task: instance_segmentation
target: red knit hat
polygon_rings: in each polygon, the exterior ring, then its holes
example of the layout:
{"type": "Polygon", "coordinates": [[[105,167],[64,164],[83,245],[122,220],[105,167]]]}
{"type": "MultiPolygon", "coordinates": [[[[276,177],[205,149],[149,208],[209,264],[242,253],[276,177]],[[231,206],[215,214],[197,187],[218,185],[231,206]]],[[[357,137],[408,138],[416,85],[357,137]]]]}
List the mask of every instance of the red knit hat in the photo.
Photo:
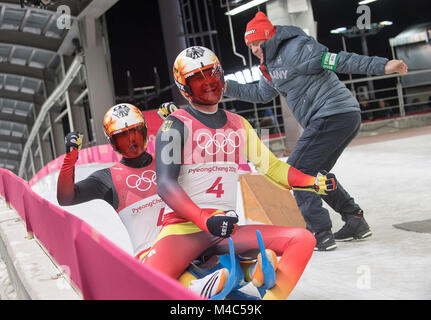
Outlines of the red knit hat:
{"type": "Polygon", "coordinates": [[[246,31],[244,36],[246,45],[254,41],[259,40],[268,40],[276,33],[276,29],[263,12],[259,11],[252,20],[248,23],[246,27],[246,31]]]}

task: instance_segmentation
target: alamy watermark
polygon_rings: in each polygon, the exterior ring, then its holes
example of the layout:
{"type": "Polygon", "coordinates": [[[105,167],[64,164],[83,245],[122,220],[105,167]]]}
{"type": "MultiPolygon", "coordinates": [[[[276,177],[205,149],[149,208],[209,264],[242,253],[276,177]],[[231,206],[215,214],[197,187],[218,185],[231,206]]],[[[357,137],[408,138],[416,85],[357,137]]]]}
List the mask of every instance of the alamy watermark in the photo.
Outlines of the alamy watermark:
{"type": "Polygon", "coordinates": [[[58,29],[63,30],[65,29],[70,30],[71,28],[71,10],[69,6],[65,5],[60,5],[57,9],[57,14],[59,14],[59,16],[57,19],[56,24],[58,29]]]}
{"type": "Polygon", "coordinates": [[[357,267],[356,272],[359,275],[356,282],[356,287],[361,290],[370,290],[371,288],[371,268],[367,265],[361,265],[357,267]]]}
{"type": "Polygon", "coordinates": [[[67,265],[61,265],[59,266],[62,271],[52,278],[52,280],[55,280],[56,287],[60,290],[67,290],[71,289],[71,286],[69,282],[71,277],[71,270],[69,266],[67,265]]]}
{"type": "Polygon", "coordinates": [[[365,5],[361,5],[357,7],[356,13],[361,15],[357,18],[356,24],[357,28],[361,30],[367,29],[371,29],[371,10],[369,6],[365,5]]]}
{"type": "MultiPolygon", "coordinates": [[[[69,6],[65,5],[59,5],[57,8],[56,12],[58,16],[56,20],[56,25],[59,30],[66,30],[64,29],[70,30],[71,28],[71,24],[72,18],[71,13],[71,9],[69,6]]],[[[54,4],[54,1],[50,0],[40,0],[39,5],[39,6],[47,8],[48,7],[54,4]]]]}

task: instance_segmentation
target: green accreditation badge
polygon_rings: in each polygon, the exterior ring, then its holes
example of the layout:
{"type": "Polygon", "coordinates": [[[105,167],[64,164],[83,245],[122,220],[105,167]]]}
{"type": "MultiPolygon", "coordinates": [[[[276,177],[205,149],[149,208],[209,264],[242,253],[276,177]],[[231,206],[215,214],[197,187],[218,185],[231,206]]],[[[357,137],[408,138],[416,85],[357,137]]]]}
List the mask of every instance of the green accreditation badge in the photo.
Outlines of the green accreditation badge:
{"type": "Polygon", "coordinates": [[[339,55],[334,53],[326,52],[325,52],[322,58],[322,62],[321,65],[323,69],[326,69],[332,71],[336,71],[339,55]]]}

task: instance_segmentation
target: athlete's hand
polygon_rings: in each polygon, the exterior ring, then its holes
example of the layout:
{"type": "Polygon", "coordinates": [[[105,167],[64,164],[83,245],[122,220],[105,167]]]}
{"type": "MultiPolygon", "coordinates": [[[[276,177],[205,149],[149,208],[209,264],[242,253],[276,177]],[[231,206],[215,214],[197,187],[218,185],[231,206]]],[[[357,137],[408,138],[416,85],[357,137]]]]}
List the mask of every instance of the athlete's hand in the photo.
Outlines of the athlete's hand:
{"type": "Polygon", "coordinates": [[[331,173],[327,173],[326,171],[323,171],[317,175],[315,183],[315,187],[316,193],[324,195],[328,194],[325,192],[330,192],[335,190],[337,187],[337,181],[335,175],[331,173]]]}
{"type": "Polygon", "coordinates": [[[210,214],[212,215],[206,220],[206,225],[209,232],[213,235],[218,237],[227,238],[234,232],[236,225],[239,221],[238,216],[234,211],[227,211],[217,210],[210,214]]]}
{"type": "Polygon", "coordinates": [[[177,110],[178,110],[178,108],[175,104],[174,102],[166,102],[161,105],[158,110],[157,113],[162,120],[164,120],[171,114],[177,110]]]}
{"type": "Polygon", "coordinates": [[[327,192],[331,192],[335,190],[337,187],[337,181],[335,175],[331,173],[327,173],[326,171],[321,171],[323,172],[319,173],[315,179],[314,185],[302,186],[292,186],[291,189],[296,190],[305,191],[309,191],[314,192],[321,195],[327,195],[327,192]]]}
{"type": "Polygon", "coordinates": [[[66,153],[68,153],[74,149],[80,150],[82,146],[82,142],[83,136],[82,134],[76,131],[75,131],[67,134],[65,138],[66,153]]]}

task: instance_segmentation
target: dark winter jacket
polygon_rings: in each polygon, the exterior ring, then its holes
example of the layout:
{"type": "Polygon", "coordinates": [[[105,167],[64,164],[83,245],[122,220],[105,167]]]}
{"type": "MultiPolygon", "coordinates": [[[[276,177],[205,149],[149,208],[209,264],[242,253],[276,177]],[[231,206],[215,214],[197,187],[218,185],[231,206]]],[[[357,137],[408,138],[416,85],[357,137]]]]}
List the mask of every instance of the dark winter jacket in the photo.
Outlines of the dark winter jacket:
{"type": "MultiPolygon", "coordinates": [[[[318,42],[313,38],[305,34],[300,28],[292,26],[276,26],[277,32],[272,38],[262,44],[264,58],[263,62],[267,69],[272,81],[262,77],[258,83],[243,85],[231,80],[227,81],[227,88],[225,96],[256,103],[267,103],[280,94],[286,98],[287,102],[298,122],[305,128],[311,120],[331,115],[356,111],[360,111],[359,102],[339,79],[335,73],[322,67],[322,59],[328,48],[318,42]]],[[[338,63],[335,71],[341,73],[376,75],[384,74],[384,67],[389,59],[378,57],[370,57],[342,51],[336,56],[338,63]]]]}

